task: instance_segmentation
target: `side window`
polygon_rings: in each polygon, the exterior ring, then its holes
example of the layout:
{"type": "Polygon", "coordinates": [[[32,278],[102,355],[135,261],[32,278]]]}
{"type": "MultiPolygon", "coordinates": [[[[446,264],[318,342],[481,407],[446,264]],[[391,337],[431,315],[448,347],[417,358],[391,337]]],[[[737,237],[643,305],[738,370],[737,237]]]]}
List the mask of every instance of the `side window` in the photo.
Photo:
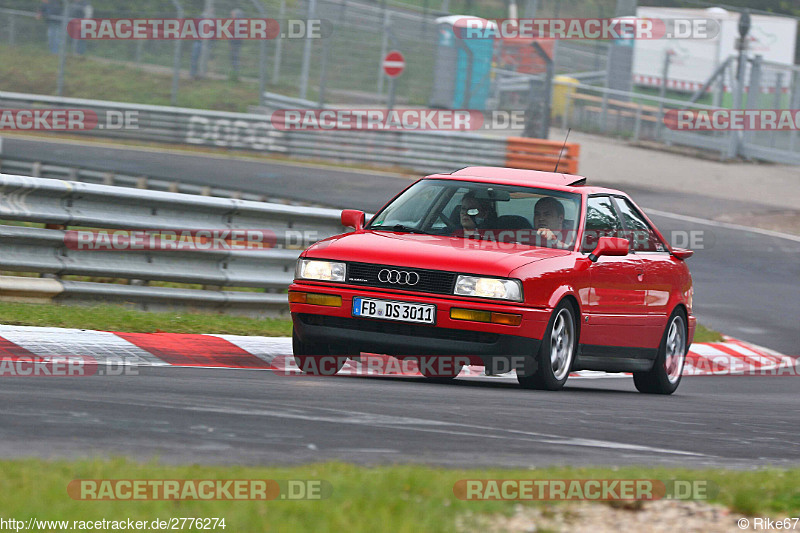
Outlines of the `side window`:
{"type": "Polygon", "coordinates": [[[583,252],[590,252],[596,247],[599,237],[608,236],[616,237],[620,235],[623,228],[609,197],[602,196],[600,197],[588,197],[587,202],[586,225],[582,249],[583,252]]]}
{"type": "Polygon", "coordinates": [[[627,199],[617,197],[615,200],[620,210],[627,230],[624,235],[632,242],[632,247],[633,251],[651,252],[665,252],[666,248],[656,234],[645,220],[627,199]]]}

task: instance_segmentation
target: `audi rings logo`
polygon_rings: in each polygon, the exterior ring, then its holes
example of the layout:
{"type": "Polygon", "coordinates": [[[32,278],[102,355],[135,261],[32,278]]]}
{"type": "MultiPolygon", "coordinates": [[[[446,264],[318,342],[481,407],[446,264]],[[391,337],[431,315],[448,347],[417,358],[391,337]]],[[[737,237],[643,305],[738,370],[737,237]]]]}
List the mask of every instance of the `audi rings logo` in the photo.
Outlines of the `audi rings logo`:
{"type": "Polygon", "coordinates": [[[386,269],[381,269],[378,274],[378,280],[383,283],[412,286],[416,285],[420,279],[419,275],[415,272],[411,272],[386,269]]]}

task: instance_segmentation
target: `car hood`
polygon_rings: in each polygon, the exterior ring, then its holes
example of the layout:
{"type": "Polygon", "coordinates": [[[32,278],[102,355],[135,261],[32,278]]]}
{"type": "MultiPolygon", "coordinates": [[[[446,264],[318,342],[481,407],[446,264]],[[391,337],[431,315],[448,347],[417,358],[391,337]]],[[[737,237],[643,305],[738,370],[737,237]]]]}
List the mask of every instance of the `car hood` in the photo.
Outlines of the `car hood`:
{"type": "Polygon", "coordinates": [[[570,251],[509,243],[505,243],[456,237],[374,231],[367,230],[328,238],[315,244],[307,250],[306,257],[366,263],[412,267],[426,269],[452,271],[502,277],[507,277],[510,272],[526,264],[547,258],[568,255],[570,251]]]}

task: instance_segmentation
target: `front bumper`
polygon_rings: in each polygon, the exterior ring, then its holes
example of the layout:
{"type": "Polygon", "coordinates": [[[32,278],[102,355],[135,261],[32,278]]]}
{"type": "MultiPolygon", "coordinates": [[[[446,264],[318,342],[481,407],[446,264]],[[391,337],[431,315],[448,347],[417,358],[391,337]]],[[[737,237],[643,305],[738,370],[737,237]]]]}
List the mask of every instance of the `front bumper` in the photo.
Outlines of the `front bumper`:
{"type": "Polygon", "coordinates": [[[539,343],[550,317],[551,310],[526,308],[519,305],[436,296],[330,286],[307,283],[293,283],[288,290],[337,295],[342,296],[342,307],[334,307],[294,303],[290,305],[296,333],[302,341],[354,347],[363,352],[397,355],[457,355],[478,356],[484,361],[498,357],[533,355],[538,351],[539,343]],[[357,296],[437,305],[436,325],[425,325],[393,321],[352,317],[352,299],[357,296]],[[450,310],[454,307],[518,314],[522,315],[522,323],[518,326],[450,319],[450,310]]]}

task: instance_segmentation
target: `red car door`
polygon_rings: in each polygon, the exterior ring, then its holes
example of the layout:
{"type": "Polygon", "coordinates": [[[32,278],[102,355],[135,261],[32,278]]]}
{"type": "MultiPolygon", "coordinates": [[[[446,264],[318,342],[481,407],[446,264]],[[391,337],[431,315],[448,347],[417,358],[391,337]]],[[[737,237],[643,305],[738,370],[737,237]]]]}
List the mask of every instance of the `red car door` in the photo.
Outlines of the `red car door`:
{"type": "MultiPolygon", "coordinates": [[[[645,347],[647,342],[645,328],[647,320],[646,301],[646,289],[643,260],[635,253],[620,257],[602,256],[589,267],[589,296],[580,338],[586,352],[591,352],[594,347],[645,347]]],[[[586,226],[581,250],[586,253],[593,251],[600,236],[623,236],[624,228],[610,197],[605,196],[591,196],[587,199],[586,226]]]]}
{"type": "Polygon", "coordinates": [[[626,230],[625,236],[630,239],[633,251],[641,259],[644,269],[644,279],[646,287],[646,306],[648,317],[646,327],[650,330],[647,336],[651,345],[659,345],[669,314],[673,311],[670,307],[671,296],[681,290],[679,286],[680,277],[677,265],[665,245],[635,205],[627,198],[619,196],[614,198],[626,230]]]}

